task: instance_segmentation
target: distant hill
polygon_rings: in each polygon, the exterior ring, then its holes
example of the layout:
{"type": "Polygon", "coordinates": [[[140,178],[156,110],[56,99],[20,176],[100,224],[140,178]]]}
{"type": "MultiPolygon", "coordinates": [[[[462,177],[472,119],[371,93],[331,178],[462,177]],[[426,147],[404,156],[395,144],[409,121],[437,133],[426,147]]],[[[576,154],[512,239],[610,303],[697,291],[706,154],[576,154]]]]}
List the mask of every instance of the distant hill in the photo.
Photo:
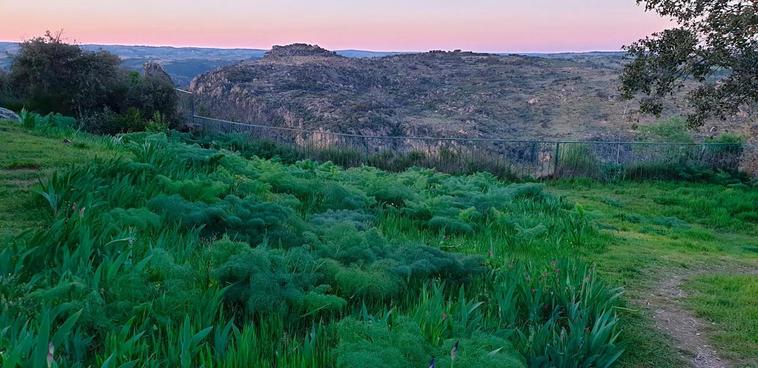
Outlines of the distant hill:
{"type": "Polygon", "coordinates": [[[15,54],[18,48],[18,44],[9,42],[0,42],[0,69],[5,69],[9,68],[11,61],[11,55],[15,54]]]}
{"type": "MultiPolygon", "coordinates": [[[[624,61],[622,53],[561,54],[533,56],[517,55],[498,55],[464,52],[432,52],[416,54],[398,54],[369,58],[350,58],[313,46],[303,44],[277,48],[261,59],[246,61],[203,74],[193,81],[190,88],[196,94],[198,112],[214,117],[246,122],[375,135],[412,135],[567,139],[614,139],[631,135],[634,126],[652,121],[653,117],[640,115],[635,101],[621,101],[618,95],[619,75],[624,61]]],[[[670,114],[685,112],[684,101],[679,97],[665,110],[670,114]]],[[[750,117],[734,118],[731,123],[744,125],[750,117]]],[[[719,126],[730,125],[714,121],[719,126]]]]}
{"type": "Polygon", "coordinates": [[[119,56],[122,60],[122,64],[128,69],[137,70],[142,70],[142,65],[149,61],[156,62],[162,65],[178,86],[187,86],[194,77],[208,71],[245,60],[260,58],[264,55],[265,50],[251,49],[222,49],[189,47],[147,46],[97,45],[82,45],[84,49],[95,51],[104,50],[119,56]]]}

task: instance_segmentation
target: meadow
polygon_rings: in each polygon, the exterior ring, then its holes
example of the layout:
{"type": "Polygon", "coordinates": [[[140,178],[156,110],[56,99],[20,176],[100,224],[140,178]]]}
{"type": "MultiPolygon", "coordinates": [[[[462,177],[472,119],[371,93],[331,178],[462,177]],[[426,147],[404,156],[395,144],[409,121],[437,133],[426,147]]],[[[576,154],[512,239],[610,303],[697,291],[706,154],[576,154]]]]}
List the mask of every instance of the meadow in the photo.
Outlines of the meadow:
{"type": "Polygon", "coordinates": [[[365,166],[346,169],[331,163],[260,158],[220,142],[200,146],[194,137],[170,131],[131,133],[113,137],[89,135],[45,122],[26,127],[5,121],[0,124],[0,359],[3,367],[525,367],[687,366],[674,340],[659,329],[646,303],[659,283],[674,274],[687,276],[685,309],[712,323],[705,332],[724,357],[743,365],[756,364],[756,301],[746,297],[758,284],[758,189],[746,183],[719,184],[661,181],[602,183],[587,179],[541,183],[503,181],[490,174],[452,175],[415,167],[396,174],[365,166]]]}

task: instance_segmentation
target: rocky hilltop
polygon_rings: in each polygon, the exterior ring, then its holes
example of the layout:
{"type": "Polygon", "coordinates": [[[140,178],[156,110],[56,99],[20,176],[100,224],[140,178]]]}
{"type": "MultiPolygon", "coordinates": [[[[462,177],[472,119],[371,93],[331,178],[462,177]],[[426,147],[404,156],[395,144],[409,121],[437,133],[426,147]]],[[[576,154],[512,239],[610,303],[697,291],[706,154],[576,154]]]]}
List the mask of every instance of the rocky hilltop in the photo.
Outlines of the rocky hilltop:
{"type": "Polygon", "coordinates": [[[273,46],[271,50],[264,55],[265,58],[269,59],[284,59],[294,57],[336,57],[338,56],[336,52],[326,50],[318,46],[298,43],[285,46],[273,46]]]}
{"type": "MultiPolygon", "coordinates": [[[[407,135],[571,139],[606,139],[627,136],[635,124],[644,124],[654,118],[638,115],[636,102],[620,101],[618,97],[618,78],[623,60],[618,54],[596,54],[562,58],[550,58],[514,55],[495,55],[456,51],[451,52],[435,51],[418,54],[403,54],[372,58],[347,58],[317,46],[296,44],[287,46],[276,46],[261,59],[245,61],[203,74],[192,81],[190,88],[195,95],[198,114],[242,122],[374,135],[407,135]]],[[[682,111],[682,106],[671,106],[673,112],[682,111]]]]}

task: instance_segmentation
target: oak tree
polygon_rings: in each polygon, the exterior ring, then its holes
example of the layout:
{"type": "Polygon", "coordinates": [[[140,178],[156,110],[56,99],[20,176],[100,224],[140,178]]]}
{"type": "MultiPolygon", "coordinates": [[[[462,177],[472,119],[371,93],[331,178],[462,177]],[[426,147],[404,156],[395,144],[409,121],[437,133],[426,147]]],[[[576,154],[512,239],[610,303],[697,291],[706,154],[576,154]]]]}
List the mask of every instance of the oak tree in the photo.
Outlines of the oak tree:
{"type": "Polygon", "coordinates": [[[706,119],[713,117],[725,118],[744,107],[758,102],[758,0],[637,0],[637,4],[644,4],[645,9],[670,18],[676,23],[675,27],[654,34],[625,47],[631,61],[625,66],[622,78],[621,92],[624,98],[630,99],[641,94],[640,107],[642,112],[658,115],[662,112],[664,98],[681,89],[687,81],[694,81],[693,87],[688,94],[688,101],[692,108],[686,118],[691,126],[701,126],[706,119]]]}

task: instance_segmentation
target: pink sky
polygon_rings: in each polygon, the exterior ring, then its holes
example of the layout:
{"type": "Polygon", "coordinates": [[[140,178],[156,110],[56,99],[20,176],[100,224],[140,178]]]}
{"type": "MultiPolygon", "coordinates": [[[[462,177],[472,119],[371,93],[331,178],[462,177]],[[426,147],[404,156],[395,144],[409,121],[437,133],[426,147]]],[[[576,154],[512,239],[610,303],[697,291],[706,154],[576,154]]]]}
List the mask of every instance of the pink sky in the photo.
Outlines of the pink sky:
{"type": "Polygon", "coordinates": [[[632,0],[380,0],[118,0],[0,0],[0,40],[18,41],[42,34],[46,30],[64,30],[64,38],[81,43],[268,48],[272,45],[299,42],[315,43],[330,49],[352,49],[409,51],[423,51],[431,49],[457,49],[497,52],[536,52],[561,51],[617,50],[623,45],[666,27],[670,23],[654,14],[647,13],[632,0]]]}

